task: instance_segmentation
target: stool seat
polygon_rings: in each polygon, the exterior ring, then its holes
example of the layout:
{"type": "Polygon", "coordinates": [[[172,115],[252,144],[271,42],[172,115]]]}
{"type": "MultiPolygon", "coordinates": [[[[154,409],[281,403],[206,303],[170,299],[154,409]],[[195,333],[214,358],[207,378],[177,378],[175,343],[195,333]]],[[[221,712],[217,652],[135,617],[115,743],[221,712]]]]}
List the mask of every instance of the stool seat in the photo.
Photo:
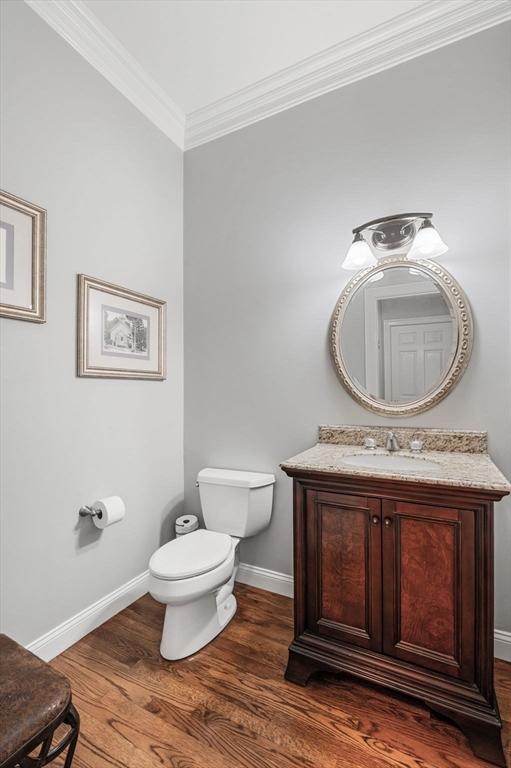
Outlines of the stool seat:
{"type": "Polygon", "coordinates": [[[33,742],[35,736],[47,730],[55,721],[62,720],[64,714],[71,705],[71,689],[67,678],[5,635],[0,634],[0,766],[33,742]]]}

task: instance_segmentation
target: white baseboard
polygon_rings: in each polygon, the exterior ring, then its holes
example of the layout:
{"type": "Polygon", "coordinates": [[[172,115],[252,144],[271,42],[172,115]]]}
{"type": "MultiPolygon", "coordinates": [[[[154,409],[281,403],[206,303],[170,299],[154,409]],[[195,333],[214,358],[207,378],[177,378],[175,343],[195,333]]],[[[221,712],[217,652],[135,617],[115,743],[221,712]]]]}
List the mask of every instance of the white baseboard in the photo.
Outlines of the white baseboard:
{"type": "MultiPolygon", "coordinates": [[[[149,571],[145,571],[29,644],[27,648],[43,660],[49,661],[148,592],[149,571]]],[[[288,597],[293,597],[293,579],[291,575],[270,570],[245,563],[240,563],[237,578],[238,582],[288,597]]],[[[511,632],[495,629],[495,656],[500,659],[511,662],[511,632]]]]}
{"type": "Polygon", "coordinates": [[[45,661],[49,661],[116,614],[148,592],[149,571],[145,571],[126,583],[35,640],[27,646],[27,649],[45,661]]]}
{"type": "Polygon", "coordinates": [[[290,575],[266,569],[246,563],[240,563],[236,581],[278,594],[289,597],[293,597],[293,577],[290,575]]]}
{"type": "Polygon", "coordinates": [[[495,630],[494,635],[494,656],[505,661],[511,662],[511,632],[500,630],[495,630]]]}

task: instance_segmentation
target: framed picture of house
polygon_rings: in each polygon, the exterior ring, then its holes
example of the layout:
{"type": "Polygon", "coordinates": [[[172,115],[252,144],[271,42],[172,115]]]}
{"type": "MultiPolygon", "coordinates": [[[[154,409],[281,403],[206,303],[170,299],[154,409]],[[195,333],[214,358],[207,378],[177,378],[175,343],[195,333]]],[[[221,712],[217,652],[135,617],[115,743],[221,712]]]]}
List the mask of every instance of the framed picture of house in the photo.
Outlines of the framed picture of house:
{"type": "Polygon", "coordinates": [[[46,219],[46,210],[4,191],[0,191],[0,316],[15,319],[42,323],[46,322],[45,307],[46,219]]]}
{"type": "Polygon", "coordinates": [[[163,380],[165,376],[165,350],[166,302],[82,274],[78,276],[78,339],[77,374],[81,377],[89,377],[163,380]]]}

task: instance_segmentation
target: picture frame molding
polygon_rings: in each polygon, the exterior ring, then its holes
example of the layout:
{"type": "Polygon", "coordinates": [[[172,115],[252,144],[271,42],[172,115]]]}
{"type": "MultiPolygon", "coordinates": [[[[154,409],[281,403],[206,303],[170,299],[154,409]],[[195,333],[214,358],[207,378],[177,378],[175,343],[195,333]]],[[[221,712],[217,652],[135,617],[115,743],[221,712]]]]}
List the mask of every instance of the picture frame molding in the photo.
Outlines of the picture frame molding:
{"type": "Polygon", "coordinates": [[[0,203],[32,218],[32,260],[31,265],[32,273],[31,288],[32,308],[27,308],[5,303],[0,303],[0,317],[42,323],[46,323],[46,250],[47,210],[4,190],[0,190],[0,203]]]}
{"type": "Polygon", "coordinates": [[[77,284],[77,376],[88,378],[101,378],[166,380],[166,302],[136,291],[83,274],[79,274],[77,284]],[[89,293],[91,289],[103,291],[111,295],[146,305],[158,311],[158,371],[146,371],[127,368],[89,366],[87,359],[88,341],[88,319],[89,293]]]}

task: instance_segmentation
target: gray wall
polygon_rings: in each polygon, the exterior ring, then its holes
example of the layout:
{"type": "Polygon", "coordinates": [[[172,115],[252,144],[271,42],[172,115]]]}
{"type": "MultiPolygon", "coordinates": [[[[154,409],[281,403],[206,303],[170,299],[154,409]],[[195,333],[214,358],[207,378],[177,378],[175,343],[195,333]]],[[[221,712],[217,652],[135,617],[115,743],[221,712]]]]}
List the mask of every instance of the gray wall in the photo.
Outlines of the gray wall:
{"type": "Polygon", "coordinates": [[[2,350],[2,531],[2,630],[27,643],[147,569],[149,556],[170,533],[170,520],[182,502],[182,153],[22,2],[3,4],[2,64],[4,101],[2,108],[2,187],[48,209],[48,320],[45,325],[2,319],[2,350]],[[76,274],[81,272],[145,292],[168,301],[168,377],[165,382],[79,379],[75,377],[76,274]],[[109,494],[120,494],[127,503],[126,520],[101,532],[76,516],[80,505],[109,494]]]}
{"type": "MultiPolygon", "coordinates": [[[[476,324],[475,347],[471,364],[456,390],[432,411],[401,423],[488,430],[491,454],[504,472],[511,476],[510,337],[510,286],[507,225],[509,206],[509,25],[500,26],[319,98],[185,153],[185,504],[188,512],[199,511],[199,498],[194,483],[197,471],[204,465],[274,471],[278,477],[271,528],[242,546],[242,560],[289,574],[292,567],[291,483],[278,468],[279,462],[315,443],[318,423],[392,424],[362,409],[341,389],[328,356],[327,335],[330,313],[348,276],[340,267],[354,225],[379,215],[410,210],[431,210],[450,251],[439,260],[460,282],[472,303],[476,324]]],[[[511,630],[511,506],[507,501],[496,509],[497,627],[511,630]]]]}

